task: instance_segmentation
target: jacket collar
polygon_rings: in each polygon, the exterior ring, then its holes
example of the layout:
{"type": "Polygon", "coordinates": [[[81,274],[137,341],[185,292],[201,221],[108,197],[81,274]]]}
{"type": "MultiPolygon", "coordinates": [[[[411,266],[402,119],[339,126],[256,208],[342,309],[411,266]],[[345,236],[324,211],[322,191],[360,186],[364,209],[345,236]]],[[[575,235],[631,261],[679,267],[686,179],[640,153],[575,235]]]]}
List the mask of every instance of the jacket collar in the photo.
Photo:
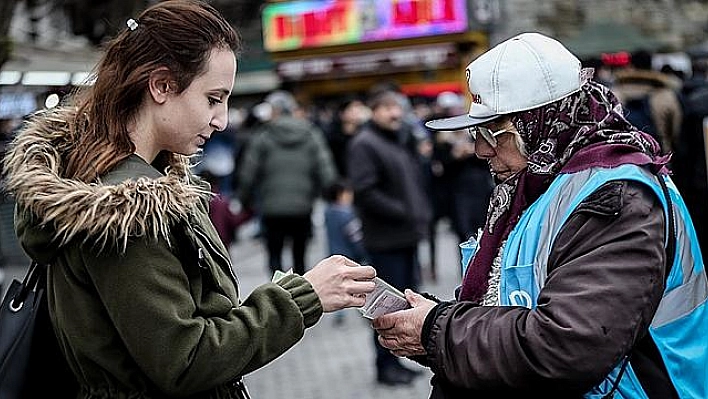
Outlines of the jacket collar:
{"type": "Polygon", "coordinates": [[[124,249],[130,236],[139,236],[169,239],[169,227],[190,215],[195,202],[211,196],[208,186],[199,185],[189,169],[189,157],[182,157],[180,164],[162,174],[139,158],[131,156],[96,183],[88,183],[61,177],[65,157],[63,152],[72,145],[70,128],[75,116],[75,110],[66,108],[41,113],[27,122],[11,143],[4,161],[4,170],[7,191],[14,195],[19,210],[29,210],[38,227],[51,227],[53,241],[61,246],[77,237],[82,237],[84,242],[97,243],[99,247],[114,246],[124,249]]]}

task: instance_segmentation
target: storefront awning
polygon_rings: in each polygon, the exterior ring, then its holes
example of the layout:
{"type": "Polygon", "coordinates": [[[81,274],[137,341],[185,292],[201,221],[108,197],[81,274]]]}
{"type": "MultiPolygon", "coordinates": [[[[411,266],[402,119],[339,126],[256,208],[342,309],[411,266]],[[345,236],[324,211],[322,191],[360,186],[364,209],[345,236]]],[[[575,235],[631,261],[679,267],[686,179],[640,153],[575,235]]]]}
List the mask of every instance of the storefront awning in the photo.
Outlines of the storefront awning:
{"type": "Polygon", "coordinates": [[[611,53],[624,51],[631,52],[639,50],[656,51],[662,45],[659,41],[644,35],[638,29],[631,25],[626,24],[610,23],[599,23],[586,25],[575,37],[563,41],[566,46],[575,54],[581,58],[597,57],[604,53],[611,53]]]}
{"type": "Polygon", "coordinates": [[[14,47],[10,60],[4,64],[0,73],[0,85],[54,86],[74,85],[88,83],[86,80],[98,59],[98,53],[92,49],[70,50],[57,50],[20,43],[14,47]]]}
{"type": "MultiPolygon", "coordinates": [[[[0,92],[3,88],[14,91],[23,86],[48,87],[57,86],[92,84],[89,80],[91,72],[97,62],[100,55],[98,51],[90,49],[86,50],[60,51],[23,44],[19,44],[14,49],[10,60],[4,64],[0,73],[0,92]]],[[[253,71],[244,71],[240,65],[232,95],[236,95],[271,91],[280,85],[280,79],[273,70],[253,71]]]]}

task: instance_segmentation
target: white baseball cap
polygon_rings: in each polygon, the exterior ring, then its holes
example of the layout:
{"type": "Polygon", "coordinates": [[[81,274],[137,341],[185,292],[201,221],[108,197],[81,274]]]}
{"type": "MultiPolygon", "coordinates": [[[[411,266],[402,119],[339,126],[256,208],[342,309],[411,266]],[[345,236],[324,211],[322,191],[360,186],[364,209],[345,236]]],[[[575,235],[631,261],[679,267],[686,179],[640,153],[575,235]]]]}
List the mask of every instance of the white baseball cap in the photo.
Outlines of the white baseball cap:
{"type": "Polygon", "coordinates": [[[575,56],[558,41],[538,33],[523,33],[501,43],[481,55],[467,66],[466,72],[472,103],[468,114],[429,121],[425,125],[432,130],[458,130],[487,122],[504,115],[536,108],[554,102],[578,91],[592,77],[592,70],[582,70],[580,60],[575,56]]]}

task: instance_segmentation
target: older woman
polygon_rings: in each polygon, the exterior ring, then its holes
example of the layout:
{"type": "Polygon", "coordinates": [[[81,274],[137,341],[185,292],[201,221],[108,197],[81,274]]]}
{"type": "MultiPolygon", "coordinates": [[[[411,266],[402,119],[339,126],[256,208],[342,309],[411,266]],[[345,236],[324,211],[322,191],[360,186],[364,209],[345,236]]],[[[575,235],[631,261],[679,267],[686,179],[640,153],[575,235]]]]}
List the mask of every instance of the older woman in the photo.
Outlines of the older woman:
{"type": "Polygon", "coordinates": [[[502,397],[536,394],[546,397],[611,397],[614,393],[624,398],[708,398],[705,366],[708,362],[708,344],[702,332],[708,328],[707,279],[691,221],[680,195],[667,175],[668,156],[661,155],[656,141],[627,122],[614,95],[605,87],[593,82],[576,57],[557,41],[533,32],[509,39],[479,57],[467,67],[468,82],[473,101],[468,114],[428,123],[429,128],[444,130],[469,128],[477,156],[487,161],[498,182],[491,200],[486,223],[455,300],[437,303],[408,290],[407,297],[413,308],[374,319],[381,344],[399,356],[411,356],[434,371],[432,398],[502,397]]]}

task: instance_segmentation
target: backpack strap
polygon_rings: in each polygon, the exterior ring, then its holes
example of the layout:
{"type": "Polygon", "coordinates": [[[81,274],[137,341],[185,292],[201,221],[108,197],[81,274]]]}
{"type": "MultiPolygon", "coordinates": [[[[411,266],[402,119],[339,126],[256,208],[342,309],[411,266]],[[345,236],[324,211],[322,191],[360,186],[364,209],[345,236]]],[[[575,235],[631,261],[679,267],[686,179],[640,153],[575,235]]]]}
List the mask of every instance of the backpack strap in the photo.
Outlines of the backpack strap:
{"type": "Polygon", "coordinates": [[[668,212],[668,240],[666,248],[666,261],[665,276],[664,280],[666,285],[667,280],[672,268],[676,250],[675,213],[674,215],[673,204],[666,183],[663,177],[659,175],[657,176],[666,200],[668,212]]]}

